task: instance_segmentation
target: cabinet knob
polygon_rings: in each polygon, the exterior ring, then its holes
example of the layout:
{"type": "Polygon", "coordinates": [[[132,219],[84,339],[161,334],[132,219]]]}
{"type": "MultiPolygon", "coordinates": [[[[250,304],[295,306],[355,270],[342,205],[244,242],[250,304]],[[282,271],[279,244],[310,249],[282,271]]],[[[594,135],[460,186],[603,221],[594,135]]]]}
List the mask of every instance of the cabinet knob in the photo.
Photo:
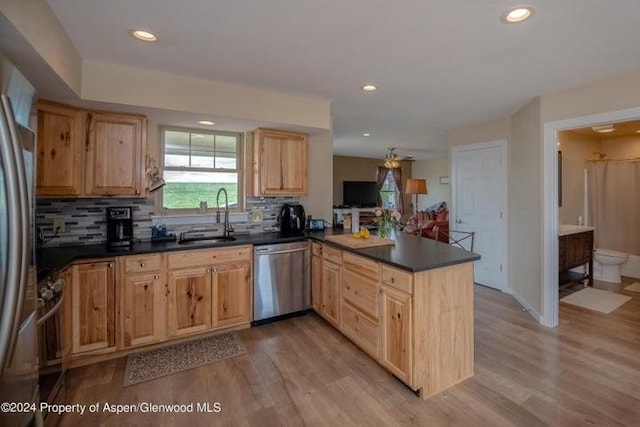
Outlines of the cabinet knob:
{"type": "Polygon", "coordinates": [[[159,279],[159,275],[154,275],[154,280],[158,280],[159,279]]]}
{"type": "Polygon", "coordinates": [[[395,284],[395,279],[393,276],[391,279],[391,283],[394,284],[395,284]]]}
{"type": "Polygon", "coordinates": [[[112,268],[113,267],[113,263],[109,262],[111,263],[108,263],[107,267],[108,265],[108,268],[112,268]]]}
{"type": "Polygon", "coordinates": [[[140,265],[141,268],[144,268],[145,266],[144,262],[141,262],[140,265]]]}
{"type": "Polygon", "coordinates": [[[140,193],[140,190],[136,190],[135,193],[137,195],[141,194],[140,193]]]}

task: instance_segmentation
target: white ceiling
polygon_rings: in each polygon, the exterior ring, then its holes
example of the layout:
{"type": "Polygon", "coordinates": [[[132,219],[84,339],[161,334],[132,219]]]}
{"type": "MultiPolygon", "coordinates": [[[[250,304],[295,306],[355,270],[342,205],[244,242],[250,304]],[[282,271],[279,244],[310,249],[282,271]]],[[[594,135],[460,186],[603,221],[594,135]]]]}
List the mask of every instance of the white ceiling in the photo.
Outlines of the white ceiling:
{"type": "Polygon", "coordinates": [[[640,68],[640,55],[636,55],[640,41],[640,0],[528,0],[536,9],[534,18],[520,25],[503,24],[500,18],[507,8],[520,2],[501,0],[334,0],[312,1],[288,0],[107,0],[48,0],[82,57],[249,86],[331,99],[334,128],[334,154],[382,157],[387,146],[397,146],[399,154],[422,158],[446,155],[446,130],[511,114],[537,96],[634,70],[640,68]],[[159,42],[147,45],[131,38],[127,33],[133,28],[145,28],[157,34],[159,42]],[[379,91],[367,94],[358,88],[367,83],[378,84],[379,91]]]}

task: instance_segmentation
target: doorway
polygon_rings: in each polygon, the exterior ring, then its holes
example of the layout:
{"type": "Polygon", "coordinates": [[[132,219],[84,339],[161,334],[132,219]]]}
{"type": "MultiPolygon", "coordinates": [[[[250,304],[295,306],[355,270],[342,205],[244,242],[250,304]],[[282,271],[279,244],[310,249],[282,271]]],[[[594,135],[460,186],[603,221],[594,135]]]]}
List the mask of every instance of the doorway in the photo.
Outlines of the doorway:
{"type": "Polygon", "coordinates": [[[640,108],[629,109],[545,123],[543,125],[543,231],[543,312],[541,318],[541,324],[552,328],[558,325],[559,302],[558,281],[558,242],[559,220],[558,193],[558,163],[557,148],[558,132],[578,128],[640,119],[640,108]]]}
{"type": "Polygon", "coordinates": [[[507,204],[507,140],[502,140],[462,146],[452,148],[452,202],[450,221],[451,230],[474,232],[474,252],[481,255],[481,260],[474,262],[474,282],[502,291],[507,291],[507,204]]]}

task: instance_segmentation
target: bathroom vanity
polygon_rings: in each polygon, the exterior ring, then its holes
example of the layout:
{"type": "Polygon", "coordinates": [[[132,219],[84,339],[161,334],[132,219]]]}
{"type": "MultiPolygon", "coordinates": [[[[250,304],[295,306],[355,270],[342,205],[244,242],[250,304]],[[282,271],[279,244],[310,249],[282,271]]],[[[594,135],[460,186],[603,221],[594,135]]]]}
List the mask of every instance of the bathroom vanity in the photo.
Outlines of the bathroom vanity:
{"type": "Polygon", "coordinates": [[[559,286],[561,286],[572,283],[587,281],[589,286],[593,286],[593,257],[594,235],[594,228],[589,226],[567,225],[560,225],[559,232],[559,286]],[[588,264],[588,267],[584,273],[576,272],[570,269],[588,264]]]}

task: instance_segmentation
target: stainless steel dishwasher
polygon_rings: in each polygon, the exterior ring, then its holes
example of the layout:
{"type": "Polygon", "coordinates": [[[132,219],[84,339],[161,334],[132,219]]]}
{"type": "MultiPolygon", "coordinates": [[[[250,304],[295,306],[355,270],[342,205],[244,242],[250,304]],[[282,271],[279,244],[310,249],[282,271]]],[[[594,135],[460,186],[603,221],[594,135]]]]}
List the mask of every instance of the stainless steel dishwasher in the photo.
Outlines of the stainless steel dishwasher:
{"type": "Polygon", "coordinates": [[[309,245],[306,241],[301,242],[254,246],[254,311],[253,326],[282,318],[302,314],[310,307],[309,245]]]}

